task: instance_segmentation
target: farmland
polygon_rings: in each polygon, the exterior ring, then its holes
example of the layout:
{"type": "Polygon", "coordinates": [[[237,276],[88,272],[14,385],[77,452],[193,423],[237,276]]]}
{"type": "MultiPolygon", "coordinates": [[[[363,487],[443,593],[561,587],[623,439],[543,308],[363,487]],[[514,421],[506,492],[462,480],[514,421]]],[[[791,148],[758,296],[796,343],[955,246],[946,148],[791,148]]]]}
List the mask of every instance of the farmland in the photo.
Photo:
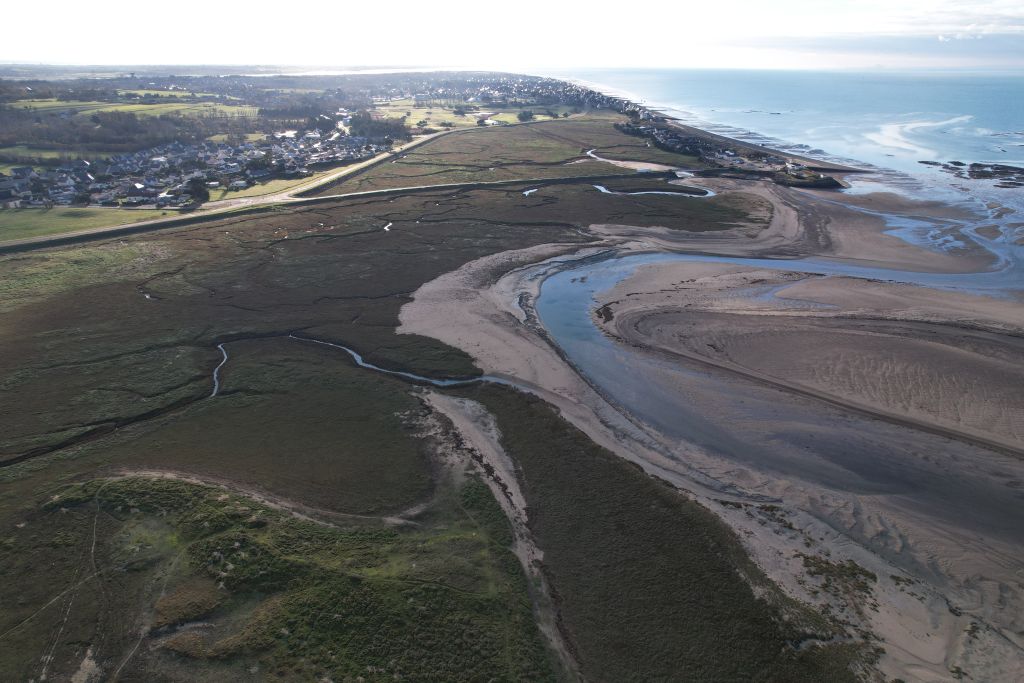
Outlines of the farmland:
{"type": "Polygon", "coordinates": [[[51,99],[41,100],[21,100],[11,103],[12,107],[44,114],[68,114],[86,117],[101,112],[107,113],[111,112],[130,113],[140,116],[155,116],[170,115],[197,116],[255,117],[258,113],[258,108],[252,106],[227,104],[208,102],[166,102],[152,103],[130,102],[104,102],[70,101],[51,99]]]}
{"type": "Polygon", "coordinates": [[[477,119],[484,118],[508,124],[517,123],[519,111],[531,111],[538,121],[551,119],[550,112],[560,117],[580,110],[566,105],[539,106],[527,105],[506,110],[505,104],[500,106],[441,103],[443,102],[417,104],[413,99],[399,99],[375,104],[374,108],[390,118],[406,118],[408,124],[417,125],[425,121],[424,128],[434,128],[443,127],[464,128],[477,127],[477,119]],[[465,113],[455,113],[456,107],[462,107],[465,113]]]}
{"type": "Polygon", "coordinates": [[[169,212],[160,210],[63,207],[56,207],[51,209],[37,208],[11,209],[0,211],[0,241],[12,240],[78,231],[93,228],[121,225],[167,216],[169,212]]]}

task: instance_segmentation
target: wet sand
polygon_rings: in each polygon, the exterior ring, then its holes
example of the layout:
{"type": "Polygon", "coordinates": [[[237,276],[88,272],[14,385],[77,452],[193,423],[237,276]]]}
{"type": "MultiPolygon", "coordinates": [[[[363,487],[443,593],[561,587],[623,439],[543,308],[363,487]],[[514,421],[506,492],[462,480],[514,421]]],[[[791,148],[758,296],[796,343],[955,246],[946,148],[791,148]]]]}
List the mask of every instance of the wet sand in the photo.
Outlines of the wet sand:
{"type": "Polygon", "coordinates": [[[906,285],[859,280],[855,278],[811,276],[717,264],[676,264],[651,264],[618,285],[601,300],[605,330],[629,344],[685,355],[747,376],[877,414],[897,416],[1024,455],[1024,364],[1024,338],[1016,335],[1024,329],[1024,311],[1018,303],[906,285]]]}
{"type": "MultiPolygon", "coordinates": [[[[798,599],[823,606],[881,640],[886,652],[879,665],[886,676],[915,680],[948,680],[955,665],[979,680],[1011,680],[1024,673],[1024,469],[1020,399],[1022,308],[1019,301],[848,277],[823,277],[717,263],[646,265],[584,307],[570,332],[552,327],[536,306],[544,282],[546,304],[575,283],[548,277],[600,254],[679,252],[784,258],[811,256],[847,263],[937,273],[968,273],[989,269],[996,259],[981,247],[935,253],[886,234],[884,218],[835,204],[835,195],[801,192],[764,183],[715,179],[707,182],[715,192],[744,192],[772,202],[770,224],[708,234],[615,225],[592,225],[593,246],[549,245],[480,259],[423,286],[401,312],[402,332],[428,335],[469,352],[485,373],[510,379],[548,401],[596,442],[678,487],[719,514],[740,533],[752,555],[772,578],[798,599]],[[867,603],[830,594],[807,571],[803,553],[839,562],[853,560],[879,577],[867,603]],[[585,327],[604,328],[591,339],[585,327]]],[[[933,210],[937,221],[952,220],[950,213],[887,196],[876,200],[919,217],[933,210]]]]}

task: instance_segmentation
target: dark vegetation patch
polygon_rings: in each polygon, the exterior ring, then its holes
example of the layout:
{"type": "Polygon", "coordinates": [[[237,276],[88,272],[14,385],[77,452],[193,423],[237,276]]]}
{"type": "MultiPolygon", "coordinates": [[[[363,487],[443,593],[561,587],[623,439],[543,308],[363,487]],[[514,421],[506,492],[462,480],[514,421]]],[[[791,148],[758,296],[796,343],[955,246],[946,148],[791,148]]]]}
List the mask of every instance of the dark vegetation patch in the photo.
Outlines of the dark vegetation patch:
{"type": "Polygon", "coordinates": [[[444,376],[476,373],[466,354],[429,339],[395,335],[398,310],[421,284],[472,259],[497,251],[550,241],[581,239],[559,223],[510,225],[499,220],[479,220],[486,212],[486,196],[468,197],[452,203],[449,196],[428,195],[274,214],[137,237],[128,242],[115,241],[82,250],[69,249],[4,259],[9,279],[23,283],[8,301],[7,323],[1,333],[0,378],[13,394],[25,397],[0,416],[6,434],[1,452],[9,457],[49,445],[59,445],[79,431],[122,428],[155,411],[179,409],[182,403],[200,401],[212,390],[212,369],[221,360],[216,343],[306,330],[355,348],[370,361],[386,367],[444,376]],[[445,212],[459,212],[463,219],[445,220],[445,212]],[[418,226],[412,217],[436,217],[418,226]],[[390,233],[381,229],[390,220],[396,223],[390,233]]]}
{"type": "Polygon", "coordinates": [[[446,524],[401,531],[371,523],[329,526],[294,518],[236,493],[176,481],[131,478],[118,480],[95,480],[63,488],[23,518],[24,525],[8,538],[0,565],[6,577],[20,577],[41,566],[49,572],[48,580],[20,590],[9,580],[0,587],[5,610],[0,619],[0,667],[5,679],[29,679],[41,673],[40,654],[55,654],[47,667],[48,678],[67,680],[86,656],[85,642],[106,678],[120,667],[123,680],[207,680],[222,676],[233,679],[255,671],[286,680],[418,680],[425,681],[552,680],[550,664],[532,619],[521,570],[508,548],[510,534],[499,507],[483,484],[470,479],[461,490],[450,490],[439,514],[446,524]],[[41,646],[47,635],[57,644],[51,651],[41,646]],[[445,561],[455,553],[465,559],[460,564],[445,561]],[[95,549],[89,529],[96,526],[95,549]]]}
{"type": "Polygon", "coordinates": [[[834,562],[820,556],[801,554],[801,558],[809,575],[820,578],[823,590],[837,596],[849,598],[851,603],[870,599],[873,592],[873,586],[877,581],[877,576],[852,560],[846,560],[842,562],[834,562]]]}
{"type": "Polygon", "coordinates": [[[178,417],[156,421],[121,443],[104,448],[104,459],[112,465],[131,468],[172,469],[230,481],[305,502],[312,507],[355,514],[383,514],[405,508],[429,497],[432,488],[426,443],[416,437],[417,428],[410,418],[423,411],[404,383],[351,366],[341,351],[284,338],[228,343],[229,361],[222,369],[220,395],[200,401],[178,417]]]}
{"type": "Polygon", "coordinates": [[[521,469],[532,529],[544,554],[544,567],[557,597],[564,632],[581,659],[584,676],[594,681],[773,680],[855,681],[850,668],[860,654],[858,648],[809,645],[834,633],[821,616],[796,607],[775,590],[746,556],[737,538],[716,516],[589,441],[540,400],[493,387],[459,390],[483,402],[498,420],[506,450],[521,469]]]}

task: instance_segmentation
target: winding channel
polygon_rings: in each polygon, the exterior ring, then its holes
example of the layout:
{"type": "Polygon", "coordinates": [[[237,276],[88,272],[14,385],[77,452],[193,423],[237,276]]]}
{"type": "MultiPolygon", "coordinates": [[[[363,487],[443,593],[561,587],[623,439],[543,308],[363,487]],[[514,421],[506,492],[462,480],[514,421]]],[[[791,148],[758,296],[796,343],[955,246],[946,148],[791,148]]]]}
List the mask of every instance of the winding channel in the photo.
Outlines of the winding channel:
{"type": "Polygon", "coordinates": [[[440,379],[430,378],[412,373],[402,371],[386,369],[367,362],[363,358],[359,353],[352,349],[343,345],[307,337],[291,334],[287,337],[296,340],[341,349],[347,353],[359,367],[421,383],[424,383],[439,387],[447,387],[462,386],[485,382],[509,384],[507,380],[501,378],[486,376],[462,379],[440,379]]]}
{"type": "Polygon", "coordinates": [[[224,343],[221,343],[216,346],[222,355],[222,359],[214,369],[212,376],[213,380],[213,387],[209,397],[212,398],[217,396],[220,390],[220,372],[223,367],[228,361],[228,354],[224,343]]]}

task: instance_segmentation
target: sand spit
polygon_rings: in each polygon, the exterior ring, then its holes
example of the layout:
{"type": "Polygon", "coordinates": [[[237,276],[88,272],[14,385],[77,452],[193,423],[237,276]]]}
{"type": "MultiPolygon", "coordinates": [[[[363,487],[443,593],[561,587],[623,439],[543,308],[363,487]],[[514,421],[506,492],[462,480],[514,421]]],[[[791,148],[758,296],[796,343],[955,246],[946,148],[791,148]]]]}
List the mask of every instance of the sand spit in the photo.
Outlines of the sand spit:
{"type": "Polygon", "coordinates": [[[650,172],[675,171],[678,167],[668,165],[649,162],[632,161],[614,160],[605,158],[596,154],[596,149],[591,149],[585,154],[592,159],[623,168],[641,172],[650,172]]]}
{"type": "Polygon", "coordinates": [[[845,277],[821,277],[716,264],[671,264],[646,265],[600,300],[603,329],[628,344],[677,353],[785,387],[828,397],[869,412],[896,415],[1024,454],[1024,364],[1024,338],[1015,334],[1024,330],[1024,312],[1016,302],[893,283],[867,281],[845,277]]]}
{"type": "MultiPolygon", "coordinates": [[[[854,638],[877,638],[886,651],[879,666],[886,677],[910,680],[954,680],[959,670],[978,680],[1014,680],[1024,675],[1024,559],[1014,534],[969,511],[970,497],[1000,487],[1000,501],[1011,499],[1024,477],[1024,463],[1016,458],[913,429],[911,419],[1016,443],[1021,431],[1011,403],[1017,342],[1004,343],[999,334],[1024,329],[1024,316],[1014,302],[852,278],[811,276],[720,264],[688,263],[684,273],[671,267],[646,266],[603,298],[612,305],[608,333],[644,334],[629,341],[664,348],[632,351],[683,364],[683,319],[664,327],[648,315],[702,314],[698,328],[715,320],[707,339],[727,342],[718,355],[768,376],[792,374],[813,351],[840,369],[802,379],[819,392],[835,392],[838,404],[858,398],[907,418],[906,426],[848,415],[837,405],[705,367],[685,369],[686,378],[652,378],[695,398],[711,421],[737,405],[770,406],[772,419],[751,419],[724,426],[748,437],[766,424],[788,424],[823,435],[851,430],[908,457],[907,466],[948,487],[963,483],[964,492],[945,515],[936,515],[913,499],[855,477],[846,485],[831,486],[761,467],[756,458],[737,462],[704,445],[667,435],[613,403],[568,361],[539,322],[533,306],[545,277],[580,261],[614,254],[685,251],[735,256],[829,256],[859,264],[955,273],[988,267],[993,259],[982,250],[935,254],[885,234],[884,219],[837,205],[834,200],[761,182],[714,179],[707,182],[717,192],[745,192],[768,200],[774,209],[767,226],[741,226],[725,232],[703,233],[614,225],[589,226],[595,241],[589,246],[551,244],[481,258],[422,286],[401,312],[400,332],[427,335],[468,352],[486,374],[504,377],[549,402],[599,444],[689,494],[734,526],[764,571],[796,599],[830,608],[854,638]],[[834,591],[822,582],[821,566],[842,566],[848,559],[875,576],[866,592],[834,591]],[[955,362],[963,372],[924,404],[914,403],[910,375],[923,387],[930,364],[955,362]],[[957,391],[979,391],[965,379],[976,371],[988,373],[990,397],[984,404],[952,400],[957,391]],[[896,340],[902,350],[901,362],[878,360],[886,344],[857,344],[864,338],[896,340]],[[749,338],[765,320],[776,337],[759,348],[749,338]],[[923,325],[949,327],[938,339],[918,339],[923,325]],[[891,372],[894,387],[854,381],[891,372]],[[802,325],[800,334],[791,334],[784,321],[802,325]],[[844,327],[851,320],[867,328],[844,327]]],[[[842,468],[808,457],[826,478],[848,476],[842,468]]],[[[932,497],[942,500],[941,485],[932,497]]]]}

